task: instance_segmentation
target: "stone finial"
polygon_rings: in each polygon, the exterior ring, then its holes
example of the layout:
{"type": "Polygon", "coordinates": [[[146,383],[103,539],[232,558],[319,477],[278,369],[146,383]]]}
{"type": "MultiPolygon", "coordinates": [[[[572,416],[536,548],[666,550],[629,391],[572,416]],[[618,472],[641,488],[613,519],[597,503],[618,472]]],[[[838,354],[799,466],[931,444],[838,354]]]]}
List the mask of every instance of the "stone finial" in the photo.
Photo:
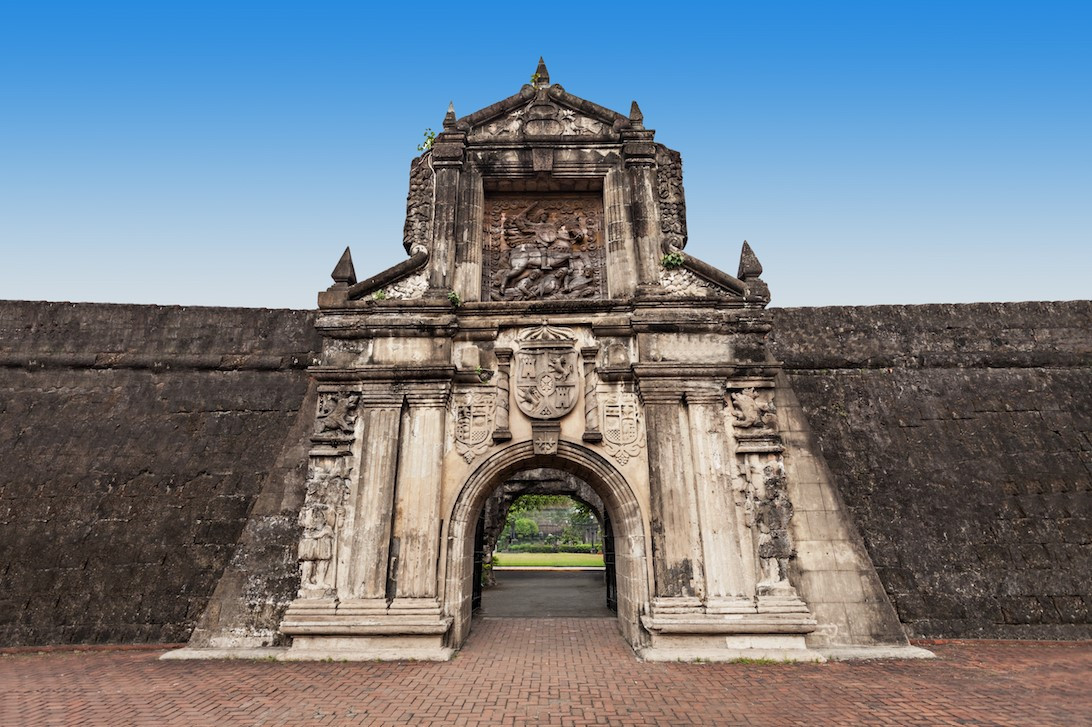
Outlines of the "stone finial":
{"type": "Polygon", "coordinates": [[[351,255],[350,248],[347,246],[345,250],[331,274],[332,278],[337,285],[341,285],[348,286],[356,284],[357,280],[351,255]]]}
{"type": "Polygon", "coordinates": [[[635,100],[631,102],[631,107],[629,116],[631,129],[639,130],[644,128],[643,124],[644,116],[637,102],[635,100]]]}
{"type": "Polygon", "coordinates": [[[449,102],[449,106],[445,114],[443,122],[443,128],[448,131],[454,131],[456,128],[456,116],[453,102],[449,102]]]}
{"type": "Polygon", "coordinates": [[[543,88],[550,85],[550,78],[549,73],[542,57],[540,57],[538,63],[534,76],[534,81],[533,85],[537,88],[543,88]]]}
{"type": "Polygon", "coordinates": [[[763,269],[761,264],[747,241],[743,241],[737,277],[743,281],[759,277],[762,273],[763,269]]]}

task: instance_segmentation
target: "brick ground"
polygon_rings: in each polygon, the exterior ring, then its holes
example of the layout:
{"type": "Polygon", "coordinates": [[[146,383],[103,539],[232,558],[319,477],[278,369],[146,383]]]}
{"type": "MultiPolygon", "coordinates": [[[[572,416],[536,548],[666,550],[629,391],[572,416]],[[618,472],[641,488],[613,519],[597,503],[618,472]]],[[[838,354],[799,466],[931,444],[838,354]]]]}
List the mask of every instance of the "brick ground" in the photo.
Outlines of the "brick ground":
{"type": "Polygon", "coordinates": [[[649,725],[856,724],[1065,725],[1092,724],[1092,643],[968,642],[931,646],[941,658],[933,661],[885,661],[817,665],[655,664],[638,662],[618,634],[613,619],[497,620],[479,620],[464,650],[449,663],[287,663],[232,661],[158,662],[159,651],[62,652],[0,655],[0,725],[343,725],[649,725]]]}

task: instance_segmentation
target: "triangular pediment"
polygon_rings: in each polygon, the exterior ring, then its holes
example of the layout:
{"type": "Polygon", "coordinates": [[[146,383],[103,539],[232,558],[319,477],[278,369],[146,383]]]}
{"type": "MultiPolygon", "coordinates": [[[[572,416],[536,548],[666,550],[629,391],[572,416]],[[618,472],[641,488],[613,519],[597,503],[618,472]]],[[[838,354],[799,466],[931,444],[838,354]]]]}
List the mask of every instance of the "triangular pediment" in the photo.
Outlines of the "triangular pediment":
{"type": "Polygon", "coordinates": [[[560,85],[538,86],[527,84],[517,94],[462,118],[457,123],[457,127],[466,131],[470,142],[507,141],[529,138],[555,137],[616,138],[620,130],[629,126],[630,122],[626,116],[566,92],[560,85]]]}

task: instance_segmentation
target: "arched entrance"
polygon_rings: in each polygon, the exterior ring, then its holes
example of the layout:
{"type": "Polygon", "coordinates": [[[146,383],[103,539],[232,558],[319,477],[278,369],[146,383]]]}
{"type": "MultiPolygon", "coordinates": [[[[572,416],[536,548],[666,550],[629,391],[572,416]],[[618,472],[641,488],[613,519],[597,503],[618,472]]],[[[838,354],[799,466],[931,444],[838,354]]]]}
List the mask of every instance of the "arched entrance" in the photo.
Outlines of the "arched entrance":
{"type": "Polygon", "coordinates": [[[569,472],[586,482],[601,498],[612,528],[619,626],[625,638],[637,649],[647,642],[638,620],[649,599],[648,533],[644,530],[640,504],[625,478],[605,459],[590,449],[572,442],[560,441],[554,454],[535,454],[532,442],[515,444],[497,452],[469,474],[456,499],[446,528],[445,615],[452,617],[448,646],[457,648],[464,642],[471,628],[474,567],[474,541],[480,513],[489,495],[515,473],[529,468],[548,467],[569,472]]]}

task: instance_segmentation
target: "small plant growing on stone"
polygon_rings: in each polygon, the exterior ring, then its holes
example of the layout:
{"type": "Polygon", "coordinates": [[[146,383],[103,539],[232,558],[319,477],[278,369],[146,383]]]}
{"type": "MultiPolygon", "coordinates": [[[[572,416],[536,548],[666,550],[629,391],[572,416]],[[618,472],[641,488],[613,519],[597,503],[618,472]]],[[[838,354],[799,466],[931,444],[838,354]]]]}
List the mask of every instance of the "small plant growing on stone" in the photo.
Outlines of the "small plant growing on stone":
{"type": "Polygon", "coordinates": [[[494,373],[492,370],[488,369],[478,366],[476,369],[476,373],[480,381],[484,383],[490,381],[494,373]]]}
{"type": "Polygon", "coordinates": [[[447,297],[451,305],[456,308],[460,307],[462,303],[461,298],[457,292],[452,290],[453,291],[449,291],[447,297]]]}
{"type": "Polygon", "coordinates": [[[384,288],[379,290],[375,291],[372,295],[373,300],[379,301],[387,299],[387,294],[384,288]]]}
{"type": "Polygon", "coordinates": [[[536,72],[531,75],[530,80],[530,84],[533,86],[537,85],[540,78],[540,73],[536,72]]]}
{"type": "Polygon", "coordinates": [[[685,258],[681,252],[671,252],[663,255],[661,262],[662,266],[668,269],[675,269],[682,266],[685,258]]]}
{"type": "Polygon", "coordinates": [[[422,152],[431,150],[435,142],[436,134],[431,128],[426,128],[423,134],[424,138],[423,142],[417,146],[417,151],[422,152]]]}

